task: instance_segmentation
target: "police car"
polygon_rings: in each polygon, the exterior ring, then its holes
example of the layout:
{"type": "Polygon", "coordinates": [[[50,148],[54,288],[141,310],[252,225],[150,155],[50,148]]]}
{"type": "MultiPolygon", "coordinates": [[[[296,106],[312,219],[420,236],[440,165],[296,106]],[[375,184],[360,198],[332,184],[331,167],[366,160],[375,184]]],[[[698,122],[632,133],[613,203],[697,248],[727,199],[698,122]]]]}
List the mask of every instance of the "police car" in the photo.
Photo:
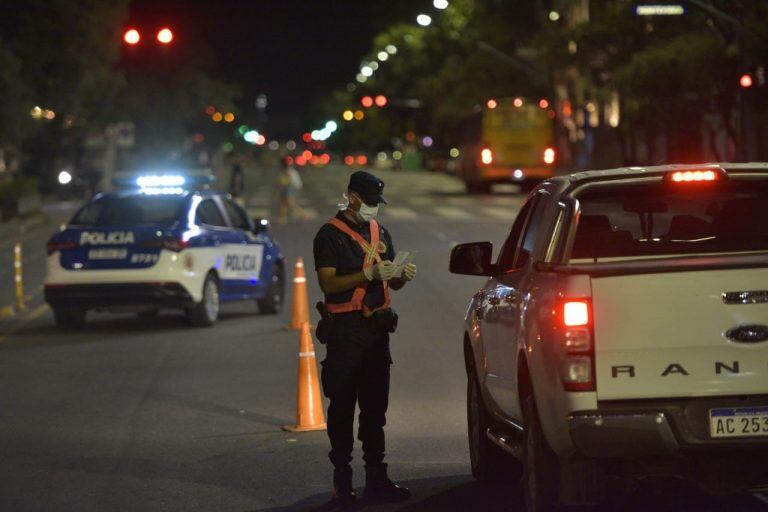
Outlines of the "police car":
{"type": "Polygon", "coordinates": [[[242,208],[227,195],[209,190],[192,190],[185,187],[189,180],[182,176],[155,175],[138,177],[133,187],[110,193],[97,194],[75,214],[65,229],[51,237],[47,245],[47,268],[45,282],[45,300],[53,310],[56,325],[67,328],[83,327],[87,311],[135,311],[141,316],[151,316],[161,309],[184,309],[192,326],[210,326],[218,319],[221,304],[226,302],[255,300],[261,313],[274,314],[281,310],[284,292],[284,259],[279,246],[269,235],[267,220],[251,220],[242,208]]]}

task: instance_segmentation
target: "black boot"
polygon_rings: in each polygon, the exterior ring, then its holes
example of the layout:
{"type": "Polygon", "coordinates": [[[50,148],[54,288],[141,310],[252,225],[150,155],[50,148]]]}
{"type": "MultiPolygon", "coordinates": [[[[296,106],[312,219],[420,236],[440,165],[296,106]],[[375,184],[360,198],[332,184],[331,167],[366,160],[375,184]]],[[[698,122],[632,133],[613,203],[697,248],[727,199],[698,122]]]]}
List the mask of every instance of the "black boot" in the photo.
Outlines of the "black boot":
{"type": "Polygon", "coordinates": [[[398,486],[387,477],[387,464],[379,464],[377,465],[366,465],[366,486],[363,494],[364,498],[370,501],[385,502],[398,502],[408,500],[411,496],[411,492],[406,488],[398,486]]]}
{"type": "Polygon", "coordinates": [[[356,500],[356,496],[353,491],[352,486],[352,479],[353,475],[351,466],[343,466],[334,469],[333,480],[333,493],[331,503],[335,509],[342,510],[347,510],[352,508],[356,500]]]}

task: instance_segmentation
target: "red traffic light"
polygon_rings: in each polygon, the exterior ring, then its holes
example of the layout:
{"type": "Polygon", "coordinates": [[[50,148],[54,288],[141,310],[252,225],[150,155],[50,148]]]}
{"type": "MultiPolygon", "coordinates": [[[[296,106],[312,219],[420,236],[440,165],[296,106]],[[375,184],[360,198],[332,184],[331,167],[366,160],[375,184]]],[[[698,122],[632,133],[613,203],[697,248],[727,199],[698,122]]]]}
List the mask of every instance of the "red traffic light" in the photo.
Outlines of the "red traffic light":
{"type": "Polygon", "coordinates": [[[366,96],[361,99],[361,103],[363,107],[368,108],[372,107],[374,103],[374,99],[370,96],[366,96]]]}
{"type": "Polygon", "coordinates": [[[163,44],[168,44],[173,41],[174,35],[170,28],[164,27],[158,31],[157,36],[157,41],[163,44]]]}
{"type": "Polygon", "coordinates": [[[125,43],[131,45],[135,45],[139,43],[141,38],[140,34],[137,29],[132,28],[127,30],[126,30],[124,34],[123,39],[125,43]]]}
{"type": "Polygon", "coordinates": [[[753,80],[751,75],[747,73],[742,75],[739,80],[739,83],[742,88],[750,88],[753,84],[753,80]]]}
{"type": "Polygon", "coordinates": [[[377,95],[375,99],[375,104],[379,107],[385,107],[388,101],[385,95],[377,95]]]}

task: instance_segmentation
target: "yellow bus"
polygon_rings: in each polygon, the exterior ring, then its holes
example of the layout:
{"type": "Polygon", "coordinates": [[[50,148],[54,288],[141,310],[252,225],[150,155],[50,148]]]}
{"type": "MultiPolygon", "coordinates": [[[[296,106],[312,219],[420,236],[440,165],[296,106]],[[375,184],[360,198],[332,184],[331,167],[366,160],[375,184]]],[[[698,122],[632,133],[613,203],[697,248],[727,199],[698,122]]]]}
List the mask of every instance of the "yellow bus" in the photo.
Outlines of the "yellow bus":
{"type": "Polygon", "coordinates": [[[555,118],[554,110],[547,100],[531,101],[519,97],[487,101],[481,111],[463,123],[461,134],[462,143],[460,160],[456,168],[458,177],[465,182],[468,193],[489,192],[493,183],[518,183],[526,191],[537,183],[555,174],[557,158],[554,140],[555,118]]]}

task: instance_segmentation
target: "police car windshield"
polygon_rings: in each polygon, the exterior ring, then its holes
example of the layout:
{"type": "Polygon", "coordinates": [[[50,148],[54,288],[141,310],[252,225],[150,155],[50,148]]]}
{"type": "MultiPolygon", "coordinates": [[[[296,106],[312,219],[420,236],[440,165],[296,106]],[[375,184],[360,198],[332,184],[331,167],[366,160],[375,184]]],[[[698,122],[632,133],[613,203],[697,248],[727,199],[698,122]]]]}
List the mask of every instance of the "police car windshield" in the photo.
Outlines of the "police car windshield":
{"type": "Polygon", "coordinates": [[[108,227],[152,224],[153,225],[170,225],[178,220],[185,204],[185,197],[177,195],[129,195],[127,196],[111,196],[103,197],[87,205],[76,214],[71,223],[76,225],[108,227]]]}
{"type": "Polygon", "coordinates": [[[572,253],[571,259],[656,256],[757,251],[768,251],[768,180],[742,180],[734,179],[716,184],[644,184],[599,186],[590,188],[578,196],[582,208],[572,253]]]}

